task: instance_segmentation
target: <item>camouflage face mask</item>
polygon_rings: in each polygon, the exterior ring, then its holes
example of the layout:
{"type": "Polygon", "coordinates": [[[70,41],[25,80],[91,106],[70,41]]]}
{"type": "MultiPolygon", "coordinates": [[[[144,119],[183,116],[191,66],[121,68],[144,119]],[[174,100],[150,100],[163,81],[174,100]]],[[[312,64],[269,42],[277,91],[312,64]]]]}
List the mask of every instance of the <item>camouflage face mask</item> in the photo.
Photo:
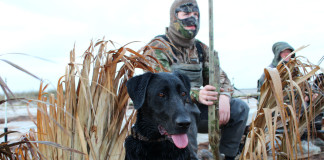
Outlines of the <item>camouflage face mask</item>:
{"type": "MultiPolygon", "coordinates": [[[[186,38],[188,39],[192,39],[193,38],[197,35],[199,28],[199,16],[198,19],[194,17],[193,16],[188,18],[182,19],[180,19],[176,16],[177,17],[173,24],[177,31],[186,38]],[[194,30],[187,30],[183,27],[187,27],[188,26],[196,26],[196,29],[194,30]]],[[[191,12],[198,12],[199,14],[199,10],[198,6],[194,5],[191,3],[187,3],[178,7],[175,11],[175,15],[177,15],[180,11],[188,13],[191,12]]]]}

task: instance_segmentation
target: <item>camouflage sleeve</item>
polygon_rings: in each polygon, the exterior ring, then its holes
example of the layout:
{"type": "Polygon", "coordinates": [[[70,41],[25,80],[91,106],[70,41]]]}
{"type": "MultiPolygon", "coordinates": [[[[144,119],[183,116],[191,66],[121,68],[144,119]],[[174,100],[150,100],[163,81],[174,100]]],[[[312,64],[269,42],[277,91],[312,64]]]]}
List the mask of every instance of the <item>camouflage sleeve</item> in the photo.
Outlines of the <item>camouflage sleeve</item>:
{"type": "Polygon", "coordinates": [[[219,94],[224,95],[226,95],[230,97],[231,97],[234,91],[233,85],[232,87],[230,80],[228,79],[230,78],[228,78],[226,73],[220,68],[220,78],[221,88],[222,88],[225,90],[219,94]]]}
{"type": "MultiPolygon", "coordinates": [[[[170,57],[171,53],[170,52],[171,49],[167,42],[163,39],[158,37],[159,38],[154,39],[150,42],[148,46],[152,47],[145,52],[149,52],[149,54],[158,60],[164,68],[170,71],[171,69],[172,60],[170,57]]],[[[154,63],[154,66],[157,71],[161,72],[163,71],[159,66],[157,63],[154,63]]],[[[154,62],[156,61],[152,61],[154,62]]]]}
{"type": "Polygon", "coordinates": [[[193,89],[193,87],[190,91],[190,96],[194,103],[198,103],[199,101],[199,93],[200,89],[193,89]]]}

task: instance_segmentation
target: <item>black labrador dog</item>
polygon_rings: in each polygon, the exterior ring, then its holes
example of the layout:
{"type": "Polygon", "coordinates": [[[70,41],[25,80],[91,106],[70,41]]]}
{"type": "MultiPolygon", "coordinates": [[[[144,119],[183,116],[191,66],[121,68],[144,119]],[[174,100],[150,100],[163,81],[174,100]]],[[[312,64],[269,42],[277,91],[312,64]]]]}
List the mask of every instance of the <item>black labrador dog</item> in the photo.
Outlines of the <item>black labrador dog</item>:
{"type": "Polygon", "coordinates": [[[132,134],[126,138],[125,142],[126,154],[125,160],[178,160],[197,159],[196,150],[197,152],[197,122],[200,112],[197,106],[191,101],[190,94],[190,82],[188,77],[179,73],[154,73],[148,72],[146,73],[129,79],[126,85],[128,93],[134,104],[134,108],[137,109],[137,119],[132,129],[132,134]]]}

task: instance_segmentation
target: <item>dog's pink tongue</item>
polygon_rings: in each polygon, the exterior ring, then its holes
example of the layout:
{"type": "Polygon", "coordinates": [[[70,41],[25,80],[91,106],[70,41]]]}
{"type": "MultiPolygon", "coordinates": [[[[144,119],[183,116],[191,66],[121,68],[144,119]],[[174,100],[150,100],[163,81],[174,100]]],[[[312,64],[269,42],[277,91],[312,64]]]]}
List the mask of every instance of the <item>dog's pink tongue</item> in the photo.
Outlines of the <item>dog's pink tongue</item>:
{"type": "Polygon", "coordinates": [[[173,141],[176,146],[181,149],[186,147],[188,144],[188,139],[187,134],[179,134],[177,135],[171,135],[173,141]]]}

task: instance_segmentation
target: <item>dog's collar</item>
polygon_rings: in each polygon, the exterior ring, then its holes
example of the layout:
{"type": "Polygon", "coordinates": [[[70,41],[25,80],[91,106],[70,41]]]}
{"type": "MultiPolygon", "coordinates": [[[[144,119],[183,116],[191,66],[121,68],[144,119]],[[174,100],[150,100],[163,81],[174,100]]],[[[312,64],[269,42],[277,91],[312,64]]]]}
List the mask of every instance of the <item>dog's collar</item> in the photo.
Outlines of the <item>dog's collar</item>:
{"type": "Polygon", "coordinates": [[[131,128],[131,133],[133,137],[133,138],[144,141],[149,142],[160,142],[165,141],[170,139],[166,136],[156,139],[150,139],[146,137],[135,131],[134,127],[131,128]]]}

